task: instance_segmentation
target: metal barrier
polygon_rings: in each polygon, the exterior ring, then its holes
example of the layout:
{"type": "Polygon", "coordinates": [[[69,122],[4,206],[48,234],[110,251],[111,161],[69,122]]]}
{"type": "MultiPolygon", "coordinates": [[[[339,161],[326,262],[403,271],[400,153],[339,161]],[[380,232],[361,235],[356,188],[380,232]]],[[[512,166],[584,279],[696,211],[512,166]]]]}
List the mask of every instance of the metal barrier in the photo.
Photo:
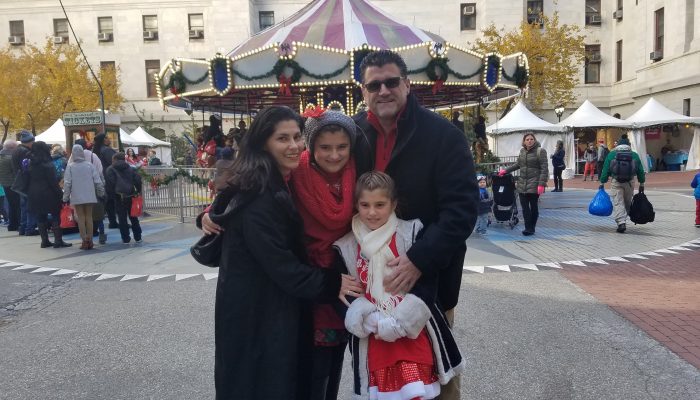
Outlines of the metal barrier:
{"type": "MultiPolygon", "coordinates": [[[[511,156],[507,157],[499,157],[501,161],[490,163],[481,163],[475,165],[475,169],[477,173],[481,173],[485,175],[489,175],[496,172],[502,168],[506,168],[516,163],[518,156],[511,156]]],[[[519,174],[519,171],[516,171],[512,174],[516,176],[519,174]]]]}
{"type": "MultiPolygon", "coordinates": [[[[143,186],[144,210],[155,213],[177,216],[183,224],[186,219],[194,219],[212,202],[212,193],[208,185],[203,186],[185,177],[179,175],[168,183],[160,186],[154,185],[144,179],[143,186]]],[[[146,167],[143,171],[161,181],[176,174],[179,168],[146,167]]],[[[214,179],[215,169],[203,168],[181,168],[188,174],[193,177],[209,180],[214,179]]]]}

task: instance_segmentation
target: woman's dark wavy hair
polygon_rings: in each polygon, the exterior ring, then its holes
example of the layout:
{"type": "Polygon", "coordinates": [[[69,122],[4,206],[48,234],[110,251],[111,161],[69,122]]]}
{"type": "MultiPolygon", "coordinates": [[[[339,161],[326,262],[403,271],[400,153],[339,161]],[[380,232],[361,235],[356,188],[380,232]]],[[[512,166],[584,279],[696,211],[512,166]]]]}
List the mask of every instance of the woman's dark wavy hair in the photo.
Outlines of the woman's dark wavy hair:
{"type": "Polygon", "coordinates": [[[42,141],[38,141],[33,144],[31,151],[31,159],[34,164],[38,164],[46,162],[51,162],[52,160],[50,149],[49,145],[42,141]]]}
{"type": "Polygon", "coordinates": [[[239,152],[231,168],[231,178],[227,181],[228,187],[224,190],[231,189],[242,191],[250,191],[261,192],[265,190],[273,179],[282,180],[277,163],[264,148],[267,141],[273,134],[278,123],[285,121],[294,121],[299,125],[300,131],[303,131],[303,121],[299,114],[285,106],[269,106],[260,111],[253,121],[248,131],[241,140],[239,152]]]}

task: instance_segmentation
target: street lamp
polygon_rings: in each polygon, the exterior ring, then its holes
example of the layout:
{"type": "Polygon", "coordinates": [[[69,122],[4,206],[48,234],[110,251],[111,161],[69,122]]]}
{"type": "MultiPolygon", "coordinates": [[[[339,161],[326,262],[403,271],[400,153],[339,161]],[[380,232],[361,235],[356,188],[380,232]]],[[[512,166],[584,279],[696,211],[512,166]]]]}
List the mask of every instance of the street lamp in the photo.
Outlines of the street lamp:
{"type": "Polygon", "coordinates": [[[565,108],[564,107],[560,105],[554,109],[554,111],[558,118],[558,122],[562,121],[561,120],[561,117],[563,114],[565,110],[565,108]]]}

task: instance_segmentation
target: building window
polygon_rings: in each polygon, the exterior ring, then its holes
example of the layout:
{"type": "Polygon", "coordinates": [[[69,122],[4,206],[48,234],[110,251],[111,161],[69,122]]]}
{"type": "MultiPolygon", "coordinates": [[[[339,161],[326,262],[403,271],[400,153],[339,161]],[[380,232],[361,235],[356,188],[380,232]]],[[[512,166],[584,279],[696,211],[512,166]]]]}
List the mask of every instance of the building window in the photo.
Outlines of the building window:
{"type": "Polygon", "coordinates": [[[601,23],[601,8],[600,10],[601,0],[586,0],[585,7],[585,21],[586,25],[594,25],[599,26],[601,23]]]}
{"type": "Polygon", "coordinates": [[[102,70],[115,69],[115,62],[113,61],[101,61],[100,64],[100,69],[102,70]]]}
{"type": "Polygon", "coordinates": [[[9,43],[12,45],[23,45],[25,40],[24,35],[24,26],[23,21],[19,20],[19,21],[9,21],[10,32],[9,43]]]}
{"type": "Polygon", "coordinates": [[[585,48],[586,59],[585,64],[585,84],[594,83],[600,83],[600,64],[601,62],[600,45],[586,45],[585,48]]]}
{"type": "Polygon", "coordinates": [[[113,39],[113,22],[112,17],[98,17],[98,40],[102,42],[111,42],[113,39]]]}
{"type": "Polygon", "coordinates": [[[476,3],[462,3],[460,6],[460,25],[462,31],[467,30],[476,30],[476,3]]]}
{"type": "Polygon", "coordinates": [[[619,11],[623,10],[623,5],[624,1],[622,0],[617,0],[617,9],[615,10],[621,10],[619,11]]]}
{"type": "Polygon", "coordinates": [[[654,50],[661,53],[663,56],[664,44],[664,8],[661,8],[655,11],[655,19],[654,50]]]}
{"type": "Polygon", "coordinates": [[[67,19],[53,19],[54,27],[54,43],[58,44],[63,43],[69,43],[69,27],[67,19]]]}
{"type": "Polygon", "coordinates": [[[160,72],[160,60],[146,60],[145,63],[146,76],[147,88],[147,97],[151,98],[153,97],[157,97],[156,80],[155,76],[160,72]]]}
{"type": "Polygon", "coordinates": [[[616,76],[615,80],[617,81],[621,81],[622,79],[622,58],[623,44],[622,40],[616,42],[616,76]]]}
{"type": "Polygon", "coordinates": [[[260,30],[264,30],[274,25],[275,24],[274,11],[260,11],[259,14],[259,22],[260,30]]]}
{"type": "Polygon", "coordinates": [[[541,25],[542,21],[541,20],[541,16],[543,13],[543,0],[527,0],[527,19],[528,23],[533,24],[541,25]]]}
{"type": "Polygon", "coordinates": [[[691,103],[691,99],[689,98],[685,98],[687,99],[683,99],[683,115],[688,116],[690,116],[691,103]]]}
{"type": "Polygon", "coordinates": [[[143,23],[143,34],[144,40],[158,40],[158,21],[156,15],[145,15],[142,17],[143,23]]]}
{"type": "Polygon", "coordinates": [[[190,40],[195,39],[200,39],[204,38],[204,27],[203,14],[188,14],[189,36],[190,40]]]}

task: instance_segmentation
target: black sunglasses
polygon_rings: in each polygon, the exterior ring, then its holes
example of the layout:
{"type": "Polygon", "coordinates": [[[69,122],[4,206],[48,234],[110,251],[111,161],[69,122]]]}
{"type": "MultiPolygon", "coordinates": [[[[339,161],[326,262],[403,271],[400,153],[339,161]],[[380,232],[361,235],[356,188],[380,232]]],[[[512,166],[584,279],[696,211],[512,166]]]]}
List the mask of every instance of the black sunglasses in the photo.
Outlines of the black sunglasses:
{"type": "Polygon", "coordinates": [[[382,85],[386,86],[387,89],[393,89],[399,86],[403,77],[392,77],[382,81],[372,81],[364,85],[364,86],[367,91],[372,93],[380,91],[382,85]]]}

